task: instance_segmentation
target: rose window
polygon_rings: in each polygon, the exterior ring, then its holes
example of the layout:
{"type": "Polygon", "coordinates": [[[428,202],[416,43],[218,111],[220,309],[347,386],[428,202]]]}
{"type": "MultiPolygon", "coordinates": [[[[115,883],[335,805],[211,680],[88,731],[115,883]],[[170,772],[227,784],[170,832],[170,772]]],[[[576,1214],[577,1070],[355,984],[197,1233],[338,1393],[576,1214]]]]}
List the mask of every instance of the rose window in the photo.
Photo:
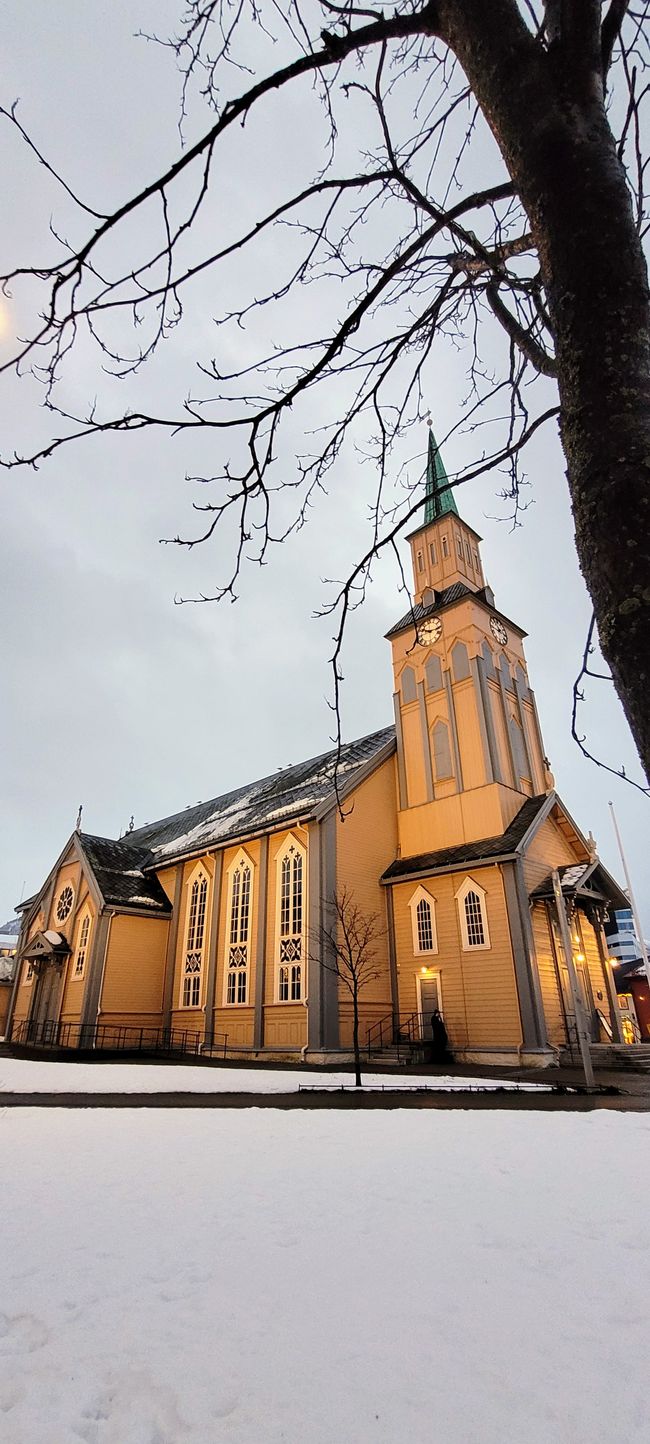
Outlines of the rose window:
{"type": "Polygon", "coordinates": [[[68,884],[63,888],[56,905],[56,918],[59,923],[65,922],[69,915],[72,909],[74,898],[74,894],[72,886],[68,884]]]}

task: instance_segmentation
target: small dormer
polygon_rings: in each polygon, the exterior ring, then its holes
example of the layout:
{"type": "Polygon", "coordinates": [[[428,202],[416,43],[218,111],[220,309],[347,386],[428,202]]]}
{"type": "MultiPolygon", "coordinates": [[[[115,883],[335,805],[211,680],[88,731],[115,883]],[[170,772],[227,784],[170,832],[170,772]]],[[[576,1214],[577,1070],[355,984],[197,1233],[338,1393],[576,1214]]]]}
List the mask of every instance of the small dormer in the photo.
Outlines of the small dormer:
{"type": "Polygon", "coordinates": [[[408,537],[411,547],[414,584],[413,589],[415,602],[433,602],[433,596],[427,597],[426,593],[441,592],[458,581],[473,590],[480,591],[485,585],[480,553],[480,536],[460,518],[453,493],[429,422],[425,509],[423,524],[408,537]]]}

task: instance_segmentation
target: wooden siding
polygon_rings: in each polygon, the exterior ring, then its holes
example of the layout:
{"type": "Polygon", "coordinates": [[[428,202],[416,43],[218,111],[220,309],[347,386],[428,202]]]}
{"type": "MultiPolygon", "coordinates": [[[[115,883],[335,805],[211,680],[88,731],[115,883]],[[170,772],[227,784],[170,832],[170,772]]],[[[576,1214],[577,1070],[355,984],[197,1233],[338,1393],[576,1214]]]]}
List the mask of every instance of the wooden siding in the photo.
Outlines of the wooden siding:
{"type": "Polygon", "coordinates": [[[548,817],[539,827],[527,848],[523,864],[526,887],[530,893],[548,877],[552,868],[575,864],[584,855],[584,851],[578,846],[573,848],[552,817],[548,817]]]}
{"type": "MultiPolygon", "coordinates": [[[[391,1010],[390,976],[385,893],[378,879],[396,856],[397,842],[396,811],[396,773],[395,758],[391,757],[358,787],[345,805],[346,816],[337,818],[336,847],[337,851],[336,888],[339,894],[346,887],[352,899],[366,917],[376,916],[378,932],[375,949],[380,975],[364,988],[361,1000],[364,1010],[373,1021],[391,1010]]],[[[348,1047],[351,1041],[351,1001],[349,992],[343,983],[339,983],[339,1007],[341,1023],[341,1047],[348,1047]]]]}
{"type": "Polygon", "coordinates": [[[557,974],[546,906],[542,903],[536,903],[532,910],[531,917],[536,959],[549,1042],[554,1046],[562,1046],[566,1040],[565,1014],[557,974]]]}
{"type": "Polygon", "coordinates": [[[143,918],[119,914],[112,918],[99,1009],[99,1021],[103,1022],[114,1016],[125,1021],[162,1021],[163,988],[166,944],[169,920],[143,918]]]}
{"type": "Polygon", "coordinates": [[[523,1042],[506,904],[501,874],[497,866],[466,871],[400,884],[394,890],[396,944],[399,978],[399,1009],[401,1013],[416,1012],[418,1008],[417,977],[426,961],[434,972],[440,972],[444,1016],[452,1047],[518,1047],[523,1042]],[[458,911],[455,894],[468,875],[486,892],[485,904],[491,945],[489,949],[463,950],[458,911]],[[420,883],[435,900],[439,953],[422,956],[414,953],[409,902],[420,883]]]}

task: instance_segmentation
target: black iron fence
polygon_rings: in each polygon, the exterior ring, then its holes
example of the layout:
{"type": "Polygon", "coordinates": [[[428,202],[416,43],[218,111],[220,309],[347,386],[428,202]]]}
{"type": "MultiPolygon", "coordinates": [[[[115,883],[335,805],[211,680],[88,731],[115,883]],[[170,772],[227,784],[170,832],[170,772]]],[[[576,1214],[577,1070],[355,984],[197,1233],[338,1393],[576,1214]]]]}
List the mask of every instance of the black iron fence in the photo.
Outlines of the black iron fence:
{"type": "MultiPolygon", "coordinates": [[[[203,1051],[205,1041],[202,1034],[186,1029],[104,1023],[84,1024],[69,1022],[23,1020],[14,1022],[11,1031],[10,1042],[18,1045],[81,1051],[100,1051],[151,1055],[197,1056],[203,1051]]],[[[225,1057],[227,1049],[227,1034],[215,1033],[209,1043],[210,1054],[225,1057]]]]}

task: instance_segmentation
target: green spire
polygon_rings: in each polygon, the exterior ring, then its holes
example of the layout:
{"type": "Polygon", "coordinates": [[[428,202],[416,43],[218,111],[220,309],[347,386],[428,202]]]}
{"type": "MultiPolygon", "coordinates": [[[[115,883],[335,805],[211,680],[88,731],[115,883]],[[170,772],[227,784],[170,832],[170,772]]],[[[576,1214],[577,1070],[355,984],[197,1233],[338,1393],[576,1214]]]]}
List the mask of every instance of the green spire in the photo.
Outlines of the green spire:
{"type": "Polygon", "coordinates": [[[430,420],[429,431],[426,481],[426,499],[424,517],[424,525],[428,524],[449,513],[458,514],[456,503],[434,436],[430,420]]]}

